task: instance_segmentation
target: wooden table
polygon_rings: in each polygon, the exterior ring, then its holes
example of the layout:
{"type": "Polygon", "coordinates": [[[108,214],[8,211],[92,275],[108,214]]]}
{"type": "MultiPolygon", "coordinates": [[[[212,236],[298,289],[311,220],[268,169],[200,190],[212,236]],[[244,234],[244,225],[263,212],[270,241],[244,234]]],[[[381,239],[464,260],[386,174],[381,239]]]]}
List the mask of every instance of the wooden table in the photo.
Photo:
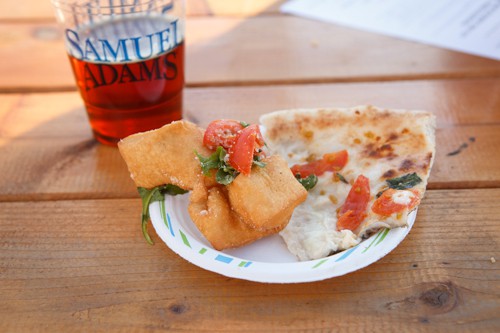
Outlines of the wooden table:
{"type": "Polygon", "coordinates": [[[0,259],[0,332],[48,331],[197,331],[256,332],[279,331],[489,332],[500,331],[500,227],[500,62],[296,17],[279,14],[278,0],[190,0],[187,30],[187,80],[185,94],[185,117],[203,126],[215,118],[230,117],[256,122],[260,114],[279,109],[298,107],[373,105],[395,108],[427,109],[437,114],[437,156],[426,195],[411,233],[394,251],[376,263],[351,274],[314,283],[284,285],[255,283],[226,277],[200,269],[171,252],[153,232],[157,244],[151,247],[143,240],[139,225],[140,199],[117,150],[94,142],[48,1],[14,0],[0,3],[0,259]],[[460,154],[449,154],[462,146],[460,154]]]}

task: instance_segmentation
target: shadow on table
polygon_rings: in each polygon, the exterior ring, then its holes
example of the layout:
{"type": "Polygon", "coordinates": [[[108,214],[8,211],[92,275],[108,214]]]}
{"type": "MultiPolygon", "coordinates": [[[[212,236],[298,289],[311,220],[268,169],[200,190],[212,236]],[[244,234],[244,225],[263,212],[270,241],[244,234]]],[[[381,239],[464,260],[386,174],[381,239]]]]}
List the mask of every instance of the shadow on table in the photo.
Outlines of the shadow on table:
{"type": "Polygon", "coordinates": [[[123,161],[117,149],[99,144],[93,138],[80,97],[77,92],[9,95],[15,99],[13,108],[4,115],[0,141],[0,178],[0,200],[33,199],[63,199],[136,197],[137,193],[123,161]]]}

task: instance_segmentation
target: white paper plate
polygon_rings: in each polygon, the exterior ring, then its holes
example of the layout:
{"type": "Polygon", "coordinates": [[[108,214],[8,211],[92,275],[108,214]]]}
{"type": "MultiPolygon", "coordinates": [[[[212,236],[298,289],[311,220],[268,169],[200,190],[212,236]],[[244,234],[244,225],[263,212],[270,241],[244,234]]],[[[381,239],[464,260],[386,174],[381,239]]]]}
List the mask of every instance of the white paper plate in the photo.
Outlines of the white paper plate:
{"type": "Polygon", "coordinates": [[[243,247],[235,249],[220,251],[213,249],[205,238],[200,233],[190,218],[187,211],[188,199],[188,194],[175,196],[166,196],[165,200],[151,204],[149,208],[152,222],[157,233],[160,237],[172,250],[185,259],[201,268],[221,274],[225,276],[253,281],[273,283],[292,283],[316,281],[343,275],[355,271],[375,262],[393,250],[408,234],[415,220],[416,210],[411,213],[408,220],[409,227],[382,230],[362,242],[355,247],[325,258],[308,261],[299,261],[288,251],[284,242],[279,235],[270,236],[243,247]]]}

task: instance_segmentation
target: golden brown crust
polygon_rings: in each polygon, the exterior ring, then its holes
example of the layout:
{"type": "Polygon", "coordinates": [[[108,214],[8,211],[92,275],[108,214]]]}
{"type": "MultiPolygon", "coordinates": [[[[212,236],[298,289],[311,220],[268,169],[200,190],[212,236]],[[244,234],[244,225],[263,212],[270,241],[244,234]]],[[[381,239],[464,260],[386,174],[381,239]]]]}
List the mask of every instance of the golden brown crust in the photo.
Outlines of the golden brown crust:
{"type": "Polygon", "coordinates": [[[285,160],[275,155],[263,160],[265,167],[253,167],[251,174],[247,176],[242,174],[236,177],[232,183],[227,186],[229,199],[232,209],[238,214],[243,217],[244,222],[253,228],[264,230],[273,229],[282,226],[285,220],[287,222],[296,206],[303,202],[307,196],[307,192],[304,188],[295,178],[289,168],[285,160]]]}
{"type": "Polygon", "coordinates": [[[237,214],[231,209],[227,196],[227,192],[223,186],[216,186],[209,188],[206,186],[204,180],[200,179],[196,184],[190,198],[188,209],[191,218],[200,231],[216,250],[220,250],[242,246],[264,237],[281,231],[289,220],[290,216],[285,217],[281,224],[275,228],[263,231],[252,228],[244,222],[242,217],[237,214]]]}
{"type": "Polygon", "coordinates": [[[173,184],[187,190],[192,190],[201,171],[200,162],[196,159],[195,150],[206,157],[212,153],[203,146],[203,130],[192,123],[185,121],[177,121],[155,130],[132,135],[120,141],[118,145],[120,152],[128,167],[131,177],[138,187],[151,188],[166,184],[173,184]]]}

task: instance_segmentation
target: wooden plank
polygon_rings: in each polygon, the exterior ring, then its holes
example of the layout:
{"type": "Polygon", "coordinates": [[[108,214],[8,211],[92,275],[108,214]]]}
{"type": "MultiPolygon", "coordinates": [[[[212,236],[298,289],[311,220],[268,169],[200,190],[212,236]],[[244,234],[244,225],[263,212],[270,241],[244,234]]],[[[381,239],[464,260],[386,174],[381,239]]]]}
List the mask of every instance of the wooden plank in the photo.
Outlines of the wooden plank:
{"type": "MultiPolygon", "coordinates": [[[[275,110],[298,107],[331,106],[352,106],[369,102],[386,107],[428,109],[436,113],[438,121],[436,162],[430,180],[429,188],[495,187],[500,185],[500,176],[498,148],[500,141],[500,102],[499,98],[500,81],[491,79],[463,80],[350,84],[339,84],[190,89],[186,89],[186,117],[205,127],[213,119],[232,117],[250,122],[256,122],[261,114],[275,110]],[[459,154],[454,156],[447,156],[465,143],[469,146],[459,154]]],[[[0,175],[0,200],[19,200],[28,199],[137,197],[136,192],[125,165],[116,149],[94,144],[80,97],[74,92],[61,93],[33,94],[0,94],[0,175]]]]}
{"type": "Polygon", "coordinates": [[[188,32],[187,82],[191,85],[240,84],[252,83],[315,82],[363,81],[447,77],[494,76],[500,74],[500,63],[494,60],[477,57],[430,46],[316,21],[290,16],[281,17],[256,17],[244,20],[199,18],[188,22],[188,32]]]}
{"type": "MultiPolygon", "coordinates": [[[[117,149],[97,144],[89,134],[85,137],[69,137],[18,139],[10,140],[0,138],[0,201],[69,199],[82,198],[130,198],[138,196],[133,183],[128,174],[126,166],[117,149]]],[[[429,182],[428,188],[477,188],[500,187],[500,158],[497,153],[500,142],[500,126],[471,126],[454,129],[441,129],[437,131],[437,152],[436,159],[429,182]],[[446,155],[460,147],[464,142],[470,146],[457,155],[451,156],[446,155]],[[474,138],[475,142],[470,142],[468,138],[474,138]]]]}
{"type": "Polygon", "coordinates": [[[274,86],[190,88],[186,90],[185,101],[185,117],[205,126],[213,119],[229,116],[249,122],[257,122],[260,115],[277,110],[295,108],[348,107],[365,104],[389,108],[414,109],[428,110],[436,114],[438,127],[442,128],[459,125],[500,125],[500,78],[487,79],[379,82],[373,83],[331,84],[287,85],[274,86]]]}
{"type": "Polygon", "coordinates": [[[271,14],[276,15],[280,15],[279,6],[286,2],[286,0],[188,0],[186,3],[187,16],[236,16],[245,17],[259,15],[267,15],[271,14]]]}
{"type": "Polygon", "coordinates": [[[48,20],[55,21],[55,15],[50,1],[24,0],[18,0],[14,1],[11,0],[7,1],[0,1],[0,21],[10,21],[29,20],[33,21],[40,20],[48,20]]]}
{"type": "Polygon", "coordinates": [[[392,252],[376,263],[348,275],[313,283],[284,285],[255,283],[228,278],[201,269],[180,258],[166,247],[152,231],[156,245],[151,247],[142,238],[139,225],[140,202],[136,199],[23,202],[0,203],[0,331],[121,331],[162,330],[198,332],[208,330],[233,332],[264,331],[355,331],[491,332],[500,330],[499,310],[500,282],[498,263],[491,260],[500,258],[500,189],[476,190],[430,190],[420,208],[415,226],[405,240],[392,252]]]}
{"type": "MultiPolygon", "coordinates": [[[[500,75],[500,62],[425,45],[291,16],[259,16],[246,19],[238,18],[205,17],[189,19],[187,25],[186,81],[188,86],[233,85],[288,83],[382,81],[388,80],[463,77],[492,77],[500,75]]],[[[61,33],[54,24],[0,24],[0,37],[4,46],[0,50],[1,64],[0,91],[40,91],[76,88],[63,45],[61,33]]]]}
{"type": "Polygon", "coordinates": [[[14,140],[0,140],[1,163],[0,172],[4,172],[0,181],[0,201],[35,200],[50,200],[62,198],[109,198],[138,197],[137,191],[130,177],[125,164],[116,148],[101,145],[94,141],[89,132],[86,138],[78,137],[63,137],[46,139],[14,140]]]}
{"type": "MultiPolygon", "coordinates": [[[[336,84],[290,85],[255,87],[235,87],[189,88],[185,90],[185,117],[203,126],[207,125],[211,120],[229,116],[251,122],[258,122],[259,115],[281,109],[325,107],[348,107],[367,104],[390,108],[417,109],[428,110],[436,114],[438,127],[442,128],[460,125],[500,125],[500,79],[489,79],[449,80],[336,84]]],[[[89,130],[82,100],[76,92],[63,92],[61,93],[27,94],[0,94],[0,138],[9,138],[88,137],[89,130]]]]}
{"type": "MultiPolygon", "coordinates": [[[[188,0],[186,3],[186,16],[236,16],[245,17],[257,15],[279,14],[279,6],[285,2],[285,0],[188,0]]],[[[28,0],[19,0],[17,1],[4,1],[0,2],[0,21],[55,21],[54,11],[51,5],[50,1],[28,0]]]]}

